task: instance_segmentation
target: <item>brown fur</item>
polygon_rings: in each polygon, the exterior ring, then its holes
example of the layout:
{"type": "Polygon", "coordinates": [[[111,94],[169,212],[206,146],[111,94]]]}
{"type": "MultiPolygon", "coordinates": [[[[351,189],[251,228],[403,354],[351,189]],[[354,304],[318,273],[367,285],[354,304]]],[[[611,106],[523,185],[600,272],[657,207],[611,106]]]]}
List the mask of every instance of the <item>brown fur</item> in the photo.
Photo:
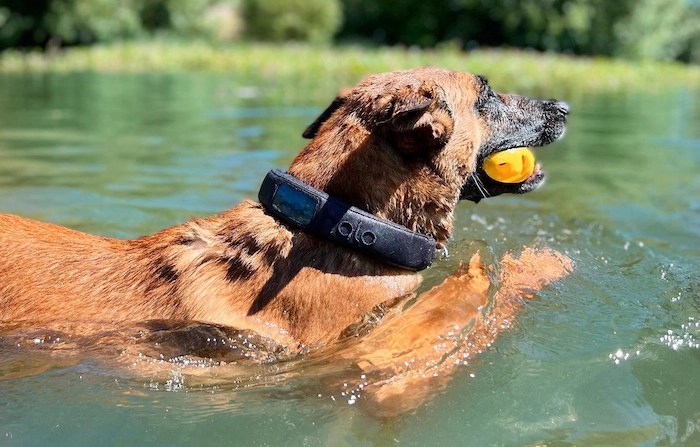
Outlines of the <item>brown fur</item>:
{"type": "MultiPolygon", "coordinates": [[[[248,201],[215,217],[194,220],[139,239],[122,241],[77,232],[66,228],[10,215],[0,215],[0,322],[26,321],[38,326],[61,322],[135,322],[153,319],[194,320],[254,331],[289,347],[328,345],[379,304],[390,307],[412,296],[422,280],[419,274],[394,267],[294,229],[271,217],[258,203],[248,201]]],[[[293,162],[288,172],[306,183],[383,218],[435,238],[441,247],[452,233],[454,211],[469,176],[477,170],[479,151],[494,134],[492,123],[475,112],[485,81],[467,73],[428,68],[371,76],[341,98],[306,133],[314,137],[293,162]]],[[[486,322],[481,307],[486,303],[490,283],[478,256],[436,288],[424,294],[413,307],[381,324],[373,333],[337,355],[353,357],[364,370],[390,371],[391,382],[377,385],[377,401],[396,399],[409,383],[425,382],[402,366],[408,358],[434,364],[446,354],[434,346],[442,334],[474,323],[472,341],[451,349],[451,355],[476,353],[493,340],[503,325],[494,323],[512,317],[522,296],[569,273],[571,262],[557,253],[528,251],[517,261],[508,255],[503,259],[501,303],[486,322]]]]}

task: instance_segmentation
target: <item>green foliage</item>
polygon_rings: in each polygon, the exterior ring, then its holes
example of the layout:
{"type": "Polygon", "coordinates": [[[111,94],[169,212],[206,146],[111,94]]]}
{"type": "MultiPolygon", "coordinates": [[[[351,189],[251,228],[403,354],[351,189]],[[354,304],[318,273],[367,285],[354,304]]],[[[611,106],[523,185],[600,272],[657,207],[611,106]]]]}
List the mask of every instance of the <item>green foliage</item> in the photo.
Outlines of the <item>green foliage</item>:
{"type": "Polygon", "coordinates": [[[339,0],[242,0],[242,14],[248,36],[254,39],[270,41],[285,41],[289,40],[315,42],[329,42],[340,26],[342,18],[339,0]]]}
{"type": "Polygon", "coordinates": [[[683,0],[640,0],[630,15],[616,25],[615,29],[619,42],[616,54],[635,59],[669,60],[699,58],[694,61],[700,63],[700,54],[693,54],[694,46],[700,44],[700,7],[693,7],[683,0]]]}
{"type": "Polygon", "coordinates": [[[50,3],[45,21],[48,32],[66,42],[75,43],[87,43],[97,41],[107,41],[122,38],[133,37],[142,32],[142,27],[136,0],[55,0],[50,3]]]}
{"type": "Polygon", "coordinates": [[[222,17],[230,22],[239,0],[32,0],[4,0],[0,9],[0,49],[15,46],[42,46],[51,41],[67,44],[82,44],[135,38],[160,33],[190,37],[221,37],[222,17]]]}
{"type": "Polygon", "coordinates": [[[470,50],[479,47],[512,47],[586,55],[596,55],[668,61],[673,60],[700,63],[700,0],[357,0],[0,0],[0,48],[71,45],[139,38],[157,35],[230,41],[236,38],[244,26],[250,40],[330,42],[338,31],[341,40],[429,48],[450,46],[470,50]]]}
{"type": "Polygon", "coordinates": [[[210,45],[201,41],[174,42],[170,40],[157,40],[149,42],[131,42],[71,48],[54,54],[8,50],[0,55],[0,72],[44,72],[105,71],[109,72],[204,71],[220,72],[245,81],[242,85],[258,85],[263,95],[292,104],[311,100],[306,95],[313,91],[318,100],[333,97],[339,88],[356,84],[365,74],[430,65],[485,74],[495,89],[534,95],[570,99],[593,92],[623,92],[643,89],[647,91],[672,91],[679,88],[696,88],[700,83],[700,67],[689,67],[678,63],[634,62],[604,58],[577,58],[549,53],[495,50],[477,50],[466,53],[449,46],[439,50],[427,50],[346,46],[320,47],[316,45],[291,45],[242,43],[230,46],[210,45]]]}
{"type": "Polygon", "coordinates": [[[344,0],[345,25],[340,37],[354,39],[373,39],[376,43],[414,45],[430,48],[440,42],[455,41],[468,49],[478,46],[507,46],[590,55],[622,55],[634,58],[649,58],[659,60],[689,60],[700,52],[700,3],[685,0],[433,0],[344,0]]]}
{"type": "Polygon", "coordinates": [[[42,25],[44,12],[47,8],[50,0],[38,0],[30,2],[25,0],[5,0],[0,3],[0,49],[12,46],[21,45],[40,39],[46,39],[46,33],[42,25]]]}
{"type": "Polygon", "coordinates": [[[628,13],[628,7],[633,0],[621,0],[613,2],[606,0],[435,0],[428,2],[421,0],[344,0],[346,23],[342,33],[344,37],[370,36],[379,43],[414,45],[428,47],[440,42],[454,40],[469,48],[476,46],[511,46],[544,50],[568,51],[587,54],[613,54],[613,25],[628,13]]]}
{"type": "Polygon", "coordinates": [[[217,30],[215,25],[205,12],[216,3],[221,3],[214,0],[161,0],[162,6],[167,12],[168,20],[161,28],[166,29],[175,34],[183,36],[196,36],[213,37],[217,30]]]}
{"type": "MultiPolygon", "coordinates": [[[[343,12],[345,23],[340,36],[358,39],[371,39],[377,43],[415,45],[423,47],[430,47],[453,38],[471,37],[481,34],[482,28],[477,20],[470,20],[470,16],[462,13],[464,8],[463,1],[437,0],[397,0],[393,1],[351,0],[343,0],[343,12]]],[[[485,15],[480,12],[474,16],[485,15]]]]}
{"type": "Polygon", "coordinates": [[[499,0],[496,14],[499,22],[503,24],[503,39],[515,46],[535,48],[539,50],[562,51],[585,54],[613,55],[615,47],[614,25],[629,13],[631,2],[636,0],[619,0],[615,1],[603,0],[499,0]]]}
{"type": "Polygon", "coordinates": [[[144,28],[149,32],[189,38],[204,38],[218,40],[231,40],[237,36],[240,27],[237,16],[240,0],[141,0],[141,6],[140,14],[144,28]]]}

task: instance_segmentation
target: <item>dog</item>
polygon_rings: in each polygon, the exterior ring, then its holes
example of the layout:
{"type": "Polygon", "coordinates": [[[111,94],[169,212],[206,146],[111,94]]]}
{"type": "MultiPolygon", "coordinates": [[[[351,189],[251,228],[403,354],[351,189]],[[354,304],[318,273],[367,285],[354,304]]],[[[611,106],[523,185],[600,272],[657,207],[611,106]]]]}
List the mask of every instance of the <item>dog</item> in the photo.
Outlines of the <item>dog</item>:
{"type": "Polygon", "coordinates": [[[486,347],[513,317],[522,300],[543,286],[567,275],[574,265],[566,256],[547,249],[525,249],[519,257],[506,253],[500,263],[499,289],[490,312],[485,312],[494,273],[485,268],[478,252],[440,285],[420,295],[412,306],[422,276],[416,271],[429,266],[434,251],[445,247],[453,230],[455,208],[462,199],[475,201],[505,193],[521,194],[540,186],[545,174],[539,167],[524,181],[508,185],[488,178],[481,165],[490,154],[515,147],[548,145],[563,136],[569,111],[567,103],[495,93],[483,76],[431,67],[372,75],[335,100],[303,133],[311,141],[296,157],[286,173],[272,171],[261,187],[260,201],[248,200],[217,216],[195,220],[132,240],[114,240],[12,215],[0,215],[0,322],[40,327],[58,323],[85,324],[126,324],[151,320],[194,321],[249,331],[293,351],[338,345],[336,356],[352,360],[365,372],[384,371],[375,384],[374,401],[388,403],[394,413],[416,406],[425,396],[427,369],[452,370],[444,358],[467,358],[486,347]],[[445,335],[463,332],[449,348],[436,348],[445,335]],[[405,392],[410,386],[414,391],[409,399],[405,392]]]}

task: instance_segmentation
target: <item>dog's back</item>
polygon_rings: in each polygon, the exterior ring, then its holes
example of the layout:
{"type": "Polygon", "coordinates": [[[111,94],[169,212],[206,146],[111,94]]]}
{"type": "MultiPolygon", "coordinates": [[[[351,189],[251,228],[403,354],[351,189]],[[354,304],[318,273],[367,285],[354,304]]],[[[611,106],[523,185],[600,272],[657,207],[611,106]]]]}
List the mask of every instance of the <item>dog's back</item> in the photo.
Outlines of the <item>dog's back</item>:
{"type": "MultiPolygon", "coordinates": [[[[259,203],[246,202],[217,216],[197,220],[130,241],[113,240],[12,216],[0,216],[0,320],[141,321],[154,318],[192,319],[253,330],[286,343],[331,343],[344,328],[378,305],[414,292],[422,278],[415,271],[329,241],[274,216],[259,203]]],[[[295,159],[287,172],[299,181],[374,216],[372,217],[427,239],[434,249],[446,245],[453,228],[455,208],[461,198],[475,196],[463,189],[477,178],[479,198],[506,192],[521,193],[535,188],[543,178],[541,171],[519,184],[502,184],[493,189],[483,178],[483,158],[514,146],[550,144],[562,135],[568,111],[566,104],[494,93],[481,76],[430,67],[370,76],[342,98],[338,98],[305,133],[313,139],[295,159]]]]}
{"type": "Polygon", "coordinates": [[[142,275],[137,271],[141,267],[137,251],[131,252],[127,241],[106,238],[75,231],[61,226],[36,221],[13,215],[0,215],[0,321],[30,320],[38,323],[42,321],[118,321],[127,320],[138,321],[149,318],[154,318],[168,307],[161,308],[157,314],[150,310],[161,306],[147,305],[141,297],[146,286],[138,283],[142,275]]]}

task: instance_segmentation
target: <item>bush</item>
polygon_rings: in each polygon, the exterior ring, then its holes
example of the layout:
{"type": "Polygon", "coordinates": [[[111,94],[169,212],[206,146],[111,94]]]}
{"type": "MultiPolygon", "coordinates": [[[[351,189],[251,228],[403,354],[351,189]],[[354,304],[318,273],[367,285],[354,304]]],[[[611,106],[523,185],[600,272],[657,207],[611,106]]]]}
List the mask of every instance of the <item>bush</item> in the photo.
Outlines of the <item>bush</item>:
{"type": "Polygon", "coordinates": [[[440,42],[451,41],[460,42],[467,50],[477,46],[508,46],[541,50],[565,51],[581,54],[613,54],[615,42],[613,32],[613,25],[628,13],[630,7],[636,0],[434,0],[396,0],[392,2],[377,0],[343,0],[346,22],[341,34],[347,38],[370,37],[378,43],[413,45],[429,48],[440,42]]]}
{"type": "Polygon", "coordinates": [[[487,7],[483,5],[481,0],[396,0],[392,1],[378,0],[343,0],[343,11],[345,22],[340,36],[354,40],[370,40],[379,44],[400,44],[412,46],[431,47],[441,42],[456,40],[466,43],[477,39],[480,43],[498,45],[500,37],[500,26],[489,19],[487,7]]]}
{"type": "Polygon", "coordinates": [[[629,14],[630,9],[636,0],[524,0],[516,2],[512,0],[499,0],[495,13],[498,21],[503,24],[504,39],[508,44],[518,47],[526,47],[549,51],[561,51],[581,54],[614,55],[617,43],[614,32],[614,25],[629,14]]]}
{"type": "Polygon", "coordinates": [[[221,40],[230,40],[238,34],[240,26],[237,11],[239,0],[31,0],[0,0],[0,49],[16,46],[43,46],[51,41],[55,44],[75,45],[135,38],[156,33],[163,33],[177,36],[214,38],[221,40]]]}
{"type": "Polygon", "coordinates": [[[634,59],[650,59],[667,61],[679,59],[692,60],[695,56],[696,46],[700,40],[700,7],[691,5],[683,0],[641,0],[636,5],[630,16],[617,24],[615,29],[620,44],[615,54],[634,59]]]}
{"type": "Polygon", "coordinates": [[[55,0],[50,3],[45,20],[47,30],[51,35],[69,43],[88,43],[98,41],[108,41],[123,38],[133,37],[140,34],[143,30],[136,0],[121,0],[116,2],[112,0],[55,0]]]}
{"type": "Polygon", "coordinates": [[[329,42],[339,28],[342,20],[342,15],[339,0],[242,0],[242,15],[245,25],[245,34],[252,39],[271,41],[285,41],[290,40],[314,42],[316,43],[329,42]]]}
{"type": "Polygon", "coordinates": [[[377,43],[415,45],[427,48],[446,41],[460,42],[467,50],[477,46],[506,46],[589,55],[624,56],[634,59],[677,60],[700,62],[700,2],[687,0],[433,0],[397,0],[393,1],[371,0],[343,0],[346,21],[340,37],[372,39],[377,43]]]}
{"type": "Polygon", "coordinates": [[[233,0],[224,1],[220,0],[150,0],[161,4],[167,18],[160,28],[179,36],[190,37],[200,37],[229,40],[237,33],[233,30],[223,31],[223,27],[237,26],[230,23],[235,17],[235,9],[238,2],[233,0]]]}
{"type": "Polygon", "coordinates": [[[38,0],[30,2],[25,0],[4,0],[0,2],[0,49],[13,46],[19,46],[32,45],[38,40],[47,40],[47,33],[43,24],[44,13],[48,6],[50,0],[38,0]]]}

